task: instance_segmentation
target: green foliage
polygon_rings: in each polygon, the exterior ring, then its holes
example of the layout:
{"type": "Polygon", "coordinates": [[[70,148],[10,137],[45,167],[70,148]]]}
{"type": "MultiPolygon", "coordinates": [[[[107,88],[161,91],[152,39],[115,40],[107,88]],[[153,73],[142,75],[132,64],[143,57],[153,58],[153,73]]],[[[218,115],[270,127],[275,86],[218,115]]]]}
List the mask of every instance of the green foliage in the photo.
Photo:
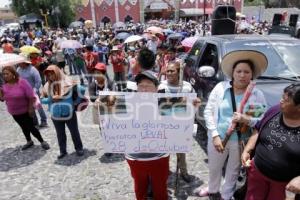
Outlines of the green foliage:
{"type": "Polygon", "coordinates": [[[244,2],[244,6],[256,6],[265,5],[265,0],[245,0],[244,2]]]}
{"type": "Polygon", "coordinates": [[[47,16],[49,26],[54,27],[58,27],[56,26],[60,25],[60,27],[67,27],[75,18],[75,5],[79,3],[79,0],[21,0],[23,1],[17,0],[12,0],[12,2],[11,6],[13,11],[19,16],[26,15],[24,14],[34,13],[38,15],[41,15],[41,9],[44,14],[49,13],[47,16]]]}

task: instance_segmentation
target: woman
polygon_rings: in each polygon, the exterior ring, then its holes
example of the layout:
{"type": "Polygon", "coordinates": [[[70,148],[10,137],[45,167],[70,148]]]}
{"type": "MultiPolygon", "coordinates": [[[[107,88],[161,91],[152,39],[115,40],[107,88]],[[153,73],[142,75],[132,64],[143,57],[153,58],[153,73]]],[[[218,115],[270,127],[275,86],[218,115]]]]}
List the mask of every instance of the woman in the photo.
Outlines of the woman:
{"type": "Polygon", "coordinates": [[[42,102],[48,104],[52,119],[57,135],[58,142],[60,150],[60,153],[57,158],[61,159],[67,155],[66,141],[67,141],[65,129],[65,124],[69,128],[74,145],[76,152],[78,156],[82,156],[84,154],[83,147],[79,131],[78,129],[77,116],[74,108],[76,100],[72,97],[74,97],[73,92],[77,92],[81,93],[75,96],[83,96],[85,89],[81,87],[72,81],[68,79],[60,69],[60,68],[55,65],[50,65],[44,72],[47,78],[47,82],[44,87],[44,92],[43,96],[48,98],[42,99],[42,102]]]}
{"type": "MultiPolygon", "coordinates": [[[[280,200],[295,199],[295,193],[300,194],[300,161],[299,163],[300,152],[300,83],[295,83],[285,88],[280,104],[271,108],[266,112],[265,116],[255,127],[256,129],[250,138],[245,148],[241,157],[243,166],[247,163],[250,158],[250,152],[255,150],[254,158],[252,159],[248,173],[248,185],[246,197],[247,200],[280,200]],[[288,198],[290,191],[292,198],[288,198]]],[[[300,199],[298,195],[296,199],[300,199]]]]}
{"type": "Polygon", "coordinates": [[[254,87],[247,101],[243,111],[240,113],[233,111],[232,101],[230,88],[232,88],[236,108],[239,108],[242,99],[251,80],[256,78],[262,74],[267,68],[267,59],[262,53],[255,51],[233,51],[224,56],[221,65],[224,74],[229,77],[232,81],[224,81],[216,85],[209,97],[204,113],[205,122],[208,129],[208,161],[209,173],[208,190],[201,190],[198,195],[203,196],[209,194],[210,199],[221,199],[228,200],[232,198],[235,189],[235,185],[238,177],[240,166],[240,161],[239,140],[241,140],[237,133],[239,131],[234,131],[225,147],[222,142],[228,129],[232,122],[243,124],[253,127],[257,121],[261,118],[266,106],[266,102],[262,92],[254,87]],[[225,182],[220,193],[219,193],[222,175],[222,169],[228,156],[228,161],[225,174],[225,182]],[[256,108],[255,116],[248,115],[244,114],[251,109],[256,108]]]}
{"type": "MultiPolygon", "coordinates": [[[[167,66],[166,69],[166,79],[168,80],[161,81],[161,84],[160,84],[158,89],[160,93],[191,93],[195,92],[191,84],[185,81],[180,80],[180,62],[172,61],[170,61],[167,66]]],[[[186,156],[184,153],[178,153],[176,154],[177,158],[177,164],[179,168],[182,179],[186,182],[191,182],[191,178],[188,173],[187,167],[186,156]]],[[[169,101],[164,103],[164,106],[169,107],[164,114],[168,115],[172,108],[171,104],[175,104],[174,103],[178,105],[178,102],[173,102],[169,101]]],[[[177,109],[179,109],[178,106],[177,109]]]]}
{"type": "Polygon", "coordinates": [[[31,133],[41,143],[41,147],[46,150],[50,148],[47,142],[43,140],[43,139],[39,131],[34,125],[33,121],[34,105],[35,97],[33,89],[27,81],[19,77],[19,75],[16,71],[14,67],[10,66],[7,66],[2,69],[3,78],[5,82],[0,91],[0,99],[5,101],[7,106],[8,111],[21,128],[26,139],[27,143],[23,145],[22,150],[25,150],[33,146],[34,144],[31,138],[31,133]]]}

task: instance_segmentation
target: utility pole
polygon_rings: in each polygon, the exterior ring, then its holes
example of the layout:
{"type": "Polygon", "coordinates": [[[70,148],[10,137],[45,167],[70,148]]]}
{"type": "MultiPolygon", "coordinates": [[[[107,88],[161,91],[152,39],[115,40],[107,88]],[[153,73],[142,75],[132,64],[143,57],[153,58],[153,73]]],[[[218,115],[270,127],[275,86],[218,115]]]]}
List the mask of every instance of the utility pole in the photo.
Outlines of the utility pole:
{"type": "Polygon", "coordinates": [[[96,27],[96,23],[97,25],[96,20],[95,13],[94,0],[90,0],[91,11],[92,17],[93,27],[96,27]]]}
{"type": "Polygon", "coordinates": [[[204,0],[203,5],[203,36],[205,36],[206,32],[206,15],[205,17],[206,13],[206,0],[204,0]]]}
{"type": "Polygon", "coordinates": [[[140,11],[140,22],[143,23],[144,23],[145,19],[144,13],[145,15],[144,8],[145,10],[144,5],[144,1],[142,0],[143,1],[139,1],[140,11]]]}
{"type": "Polygon", "coordinates": [[[116,22],[119,22],[120,21],[119,16],[119,11],[118,4],[118,0],[116,0],[114,1],[115,7],[115,14],[116,22]]]}

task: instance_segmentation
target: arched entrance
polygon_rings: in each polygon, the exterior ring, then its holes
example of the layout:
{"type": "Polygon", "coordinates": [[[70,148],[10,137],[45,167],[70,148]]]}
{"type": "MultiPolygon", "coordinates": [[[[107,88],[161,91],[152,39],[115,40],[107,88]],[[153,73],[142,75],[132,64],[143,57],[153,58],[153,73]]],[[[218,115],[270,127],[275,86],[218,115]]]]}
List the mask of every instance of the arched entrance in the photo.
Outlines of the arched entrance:
{"type": "Polygon", "coordinates": [[[109,18],[106,16],[102,18],[101,22],[104,23],[104,27],[107,23],[110,23],[111,22],[110,18],[109,18]]]}
{"type": "Polygon", "coordinates": [[[133,18],[129,15],[127,15],[124,20],[126,24],[126,22],[129,22],[133,20],[133,18]]]}

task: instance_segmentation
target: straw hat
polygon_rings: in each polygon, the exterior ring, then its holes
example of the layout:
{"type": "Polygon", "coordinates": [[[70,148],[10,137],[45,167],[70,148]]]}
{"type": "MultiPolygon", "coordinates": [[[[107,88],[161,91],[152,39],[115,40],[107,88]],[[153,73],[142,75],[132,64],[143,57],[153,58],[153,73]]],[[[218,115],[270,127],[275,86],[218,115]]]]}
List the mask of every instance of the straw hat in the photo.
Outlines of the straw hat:
{"type": "Polygon", "coordinates": [[[26,59],[21,63],[32,64],[32,62],[31,62],[28,55],[24,53],[22,53],[18,54],[26,59]]]}
{"type": "Polygon", "coordinates": [[[268,61],[266,57],[263,53],[257,51],[251,50],[240,50],[238,51],[233,51],[225,55],[222,60],[221,66],[222,70],[227,77],[232,78],[233,71],[233,67],[236,62],[243,60],[249,60],[253,63],[254,67],[253,75],[253,79],[255,79],[261,75],[267,69],[268,61]]]}

